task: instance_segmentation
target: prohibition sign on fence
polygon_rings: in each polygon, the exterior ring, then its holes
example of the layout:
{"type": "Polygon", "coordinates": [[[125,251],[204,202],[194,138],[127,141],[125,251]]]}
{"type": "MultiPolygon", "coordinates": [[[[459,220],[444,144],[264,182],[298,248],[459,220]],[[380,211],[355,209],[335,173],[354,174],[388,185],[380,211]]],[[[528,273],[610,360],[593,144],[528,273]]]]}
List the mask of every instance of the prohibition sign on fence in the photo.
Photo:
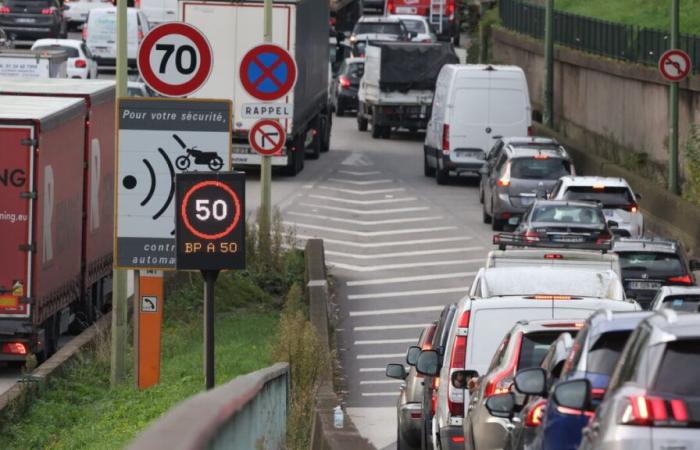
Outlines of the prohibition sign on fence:
{"type": "Polygon", "coordinates": [[[168,22],[155,27],[146,35],[139,47],[137,61],[139,72],[145,83],[159,94],[169,97],[184,97],[198,90],[207,80],[211,72],[213,61],[211,48],[205,36],[196,28],[191,25],[179,22],[168,22]]]}
{"type": "Polygon", "coordinates": [[[659,69],[663,77],[667,80],[673,82],[677,82],[686,78],[692,69],[691,59],[687,53],[679,49],[673,49],[665,52],[661,57],[659,61],[659,69]]]}
{"type": "Polygon", "coordinates": [[[241,61],[239,74],[242,85],[249,94],[257,99],[264,101],[271,101],[276,100],[288,94],[296,82],[297,70],[296,63],[290,54],[283,48],[272,44],[262,44],[248,51],[241,61]]]}
{"type": "Polygon", "coordinates": [[[258,121],[254,124],[249,133],[249,142],[252,148],[257,152],[263,155],[272,155],[280,152],[284,145],[286,140],[286,134],[281,124],[275,120],[267,119],[258,121]]]}

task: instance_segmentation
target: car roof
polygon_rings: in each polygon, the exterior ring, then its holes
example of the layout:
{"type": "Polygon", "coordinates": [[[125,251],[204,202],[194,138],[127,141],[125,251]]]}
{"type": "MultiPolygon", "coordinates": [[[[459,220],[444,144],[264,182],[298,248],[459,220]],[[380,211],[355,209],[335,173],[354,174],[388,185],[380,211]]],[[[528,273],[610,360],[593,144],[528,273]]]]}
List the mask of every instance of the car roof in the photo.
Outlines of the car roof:
{"type": "Polygon", "coordinates": [[[628,183],[624,178],[618,177],[581,176],[565,176],[560,178],[563,183],[570,186],[582,186],[603,185],[607,187],[630,187],[628,183]]]}
{"type": "Polygon", "coordinates": [[[696,294],[700,295],[700,286],[663,286],[660,290],[660,295],[663,297],[674,295],[691,294],[696,294]]]}
{"type": "Polygon", "coordinates": [[[678,242],[674,240],[654,237],[646,237],[642,238],[619,238],[614,240],[613,244],[612,251],[642,251],[659,252],[676,253],[679,247],[678,242]]]}
{"type": "MultiPolygon", "coordinates": [[[[620,279],[613,270],[601,269],[582,270],[578,267],[564,267],[550,266],[522,267],[512,266],[510,267],[498,267],[482,269],[483,277],[483,282],[488,292],[497,295],[493,292],[504,292],[505,285],[512,284],[525,287],[523,292],[529,291],[533,292],[524,295],[532,295],[536,294],[551,295],[560,294],[564,295],[581,296],[575,288],[571,288],[571,283],[566,280],[576,280],[578,284],[589,286],[606,281],[605,287],[610,288],[610,282],[620,279]],[[561,289],[568,285],[572,290],[568,292],[562,291],[548,291],[551,287],[540,292],[535,292],[535,286],[555,286],[554,280],[562,283],[561,289]],[[500,291],[490,288],[497,285],[501,286],[500,291]]],[[[521,294],[512,293],[503,296],[521,297],[521,294]]]]}
{"type": "Polygon", "coordinates": [[[359,19],[358,23],[397,23],[401,20],[395,16],[363,16],[359,19]]]}
{"type": "Polygon", "coordinates": [[[636,328],[637,324],[646,318],[650,317],[653,313],[649,311],[621,312],[617,312],[606,309],[597,311],[591,315],[587,321],[589,333],[589,336],[597,336],[604,333],[618,331],[628,331],[636,328]]]}
{"type": "Polygon", "coordinates": [[[689,313],[679,312],[666,308],[659,311],[655,314],[647,319],[648,323],[662,331],[663,335],[661,340],[666,341],[688,338],[700,338],[700,314],[694,313],[689,313]]]}
{"type": "Polygon", "coordinates": [[[540,155],[544,155],[548,158],[563,158],[567,159],[570,157],[562,147],[554,148],[528,147],[515,145],[509,146],[507,151],[511,154],[509,156],[513,158],[528,158],[540,155]]]}
{"type": "Polygon", "coordinates": [[[501,139],[505,145],[519,146],[528,145],[538,144],[543,145],[560,145],[556,140],[551,138],[545,137],[540,137],[534,136],[530,137],[522,136],[511,136],[507,137],[502,137],[501,139]]]}
{"type": "Polygon", "coordinates": [[[59,39],[45,38],[36,40],[31,47],[43,45],[56,46],[67,46],[75,48],[80,49],[84,41],[73,39],[59,39]]]}
{"type": "Polygon", "coordinates": [[[538,199],[534,201],[534,206],[544,206],[548,205],[565,206],[575,206],[590,207],[599,208],[600,206],[593,202],[578,201],[564,200],[546,200],[538,199]]]}
{"type": "Polygon", "coordinates": [[[400,20],[415,20],[427,23],[427,21],[425,17],[424,16],[416,15],[395,14],[393,15],[389,15],[385,17],[392,18],[397,18],[400,20]]]}

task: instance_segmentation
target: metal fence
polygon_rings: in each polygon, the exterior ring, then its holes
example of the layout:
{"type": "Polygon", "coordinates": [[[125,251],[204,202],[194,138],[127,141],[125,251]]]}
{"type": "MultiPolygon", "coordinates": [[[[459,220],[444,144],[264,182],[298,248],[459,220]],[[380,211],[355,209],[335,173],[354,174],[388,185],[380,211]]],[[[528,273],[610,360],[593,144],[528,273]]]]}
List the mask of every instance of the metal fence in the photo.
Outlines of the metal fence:
{"type": "MultiPolygon", "coordinates": [[[[554,17],[554,37],[555,43],[582,51],[621,60],[648,65],[657,65],[660,57],[670,46],[670,37],[667,31],[646,28],[601,20],[559,11],[556,11],[554,17]]],[[[545,7],[520,0],[499,0],[499,8],[502,24],[507,28],[540,39],[544,38],[545,7]]],[[[694,71],[700,73],[700,36],[694,35],[680,34],[680,47],[689,54],[693,63],[694,71]]]]}

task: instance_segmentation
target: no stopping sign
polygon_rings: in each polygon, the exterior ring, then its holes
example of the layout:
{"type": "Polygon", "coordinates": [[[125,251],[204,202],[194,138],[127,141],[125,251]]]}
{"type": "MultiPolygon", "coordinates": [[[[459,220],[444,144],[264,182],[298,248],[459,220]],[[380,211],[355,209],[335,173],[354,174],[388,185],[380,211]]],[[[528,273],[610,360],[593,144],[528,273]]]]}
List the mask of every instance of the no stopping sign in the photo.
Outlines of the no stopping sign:
{"type": "Polygon", "coordinates": [[[181,97],[186,96],[198,90],[206,81],[210,75],[213,63],[211,47],[203,34],[196,28],[188,24],[177,22],[170,22],[155,27],[146,35],[139,47],[137,62],[140,74],[146,84],[161,95],[171,97],[181,97]]]}

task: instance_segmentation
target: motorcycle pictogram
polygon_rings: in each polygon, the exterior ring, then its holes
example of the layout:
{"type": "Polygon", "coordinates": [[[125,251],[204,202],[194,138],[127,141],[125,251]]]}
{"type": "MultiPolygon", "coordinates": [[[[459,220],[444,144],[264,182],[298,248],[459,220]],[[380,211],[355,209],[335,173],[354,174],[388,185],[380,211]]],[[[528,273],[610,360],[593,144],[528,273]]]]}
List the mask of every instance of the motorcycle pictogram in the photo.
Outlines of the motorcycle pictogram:
{"type": "Polygon", "coordinates": [[[189,169],[191,162],[191,158],[193,158],[196,165],[206,165],[213,171],[218,171],[222,168],[224,163],[222,158],[215,152],[207,152],[197,149],[196,147],[188,148],[181,138],[175,134],[171,135],[186,152],[188,155],[182,155],[176,158],[175,164],[177,168],[183,171],[189,169]]]}

